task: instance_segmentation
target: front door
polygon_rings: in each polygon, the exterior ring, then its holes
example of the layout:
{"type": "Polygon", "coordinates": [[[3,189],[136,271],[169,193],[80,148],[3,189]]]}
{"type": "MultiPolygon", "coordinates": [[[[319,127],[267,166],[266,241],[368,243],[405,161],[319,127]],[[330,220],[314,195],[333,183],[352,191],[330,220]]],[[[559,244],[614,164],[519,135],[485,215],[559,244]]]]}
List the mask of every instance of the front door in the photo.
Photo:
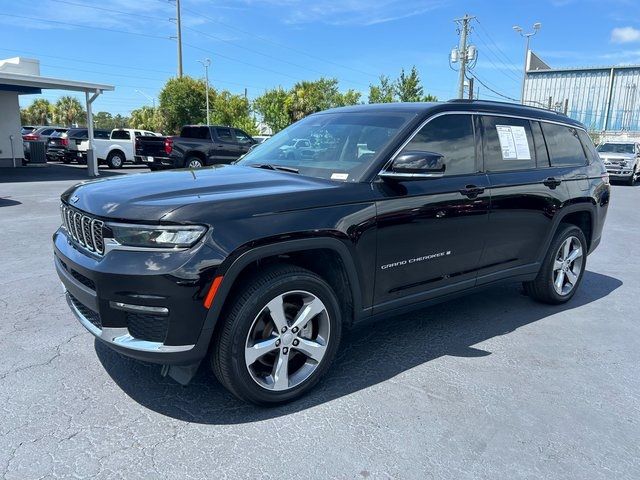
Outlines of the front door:
{"type": "Polygon", "coordinates": [[[213,142],[213,163],[220,164],[228,164],[235,160],[240,156],[238,152],[238,146],[237,144],[231,128],[225,127],[215,127],[214,130],[215,138],[213,142]]]}
{"type": "Polygon", "coordinates": [[[481,172],[477,161],[474,119],[471,115],[451,113],[435,117],[424,126],[405,147],[403,151],[428,151],[444,155],[445,173],[441,178],[415,180],[381,181],[374,183],[381,197],[377,204],[377,259],[374,300],[377,312],[403,305],[417,302],[458,290],[474,286],[480,257],[485,243],[490,202],[487,176],[481,172]]]}

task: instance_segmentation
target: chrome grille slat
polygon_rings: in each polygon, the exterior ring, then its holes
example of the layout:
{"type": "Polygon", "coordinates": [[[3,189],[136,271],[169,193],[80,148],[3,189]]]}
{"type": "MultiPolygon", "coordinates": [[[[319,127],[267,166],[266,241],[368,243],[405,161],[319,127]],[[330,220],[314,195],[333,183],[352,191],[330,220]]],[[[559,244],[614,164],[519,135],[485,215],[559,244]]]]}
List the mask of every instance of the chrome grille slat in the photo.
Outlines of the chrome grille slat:
{"type": "Polygon", "coordinates": [[[88,251],[93,253],[104,254],[104,242],[102,229],[104,222],[65,205],[60,208],[62,208],[63,225],[67,232],[69,238],[77,244],[88,251]]]}

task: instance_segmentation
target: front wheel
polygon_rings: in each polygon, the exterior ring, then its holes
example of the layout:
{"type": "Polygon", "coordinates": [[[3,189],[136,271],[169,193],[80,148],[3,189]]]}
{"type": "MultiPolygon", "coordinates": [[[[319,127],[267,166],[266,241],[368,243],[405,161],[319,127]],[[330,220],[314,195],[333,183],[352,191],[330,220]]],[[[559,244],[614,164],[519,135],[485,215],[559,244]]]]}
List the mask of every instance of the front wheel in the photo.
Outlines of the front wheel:
{"type": "Polygon", "coordinates": [[[585,236],[581,229],[574,225],[561,224],[559,229],[550,246],[536,279],[530,282],[525,282],[524,287],[527,294],[537,301],[550,304],[560,304],[569,301],[573,296],[578,288],[583,276],[586,264],[587,246],[585,236]]]}
{"type": "Polygon", "coordinates": [[[253,279],[233,300],[225,316],[224,323],[216,337],[211,357],[212,368],[220,382],[236,396],[242,400],[263,405],[272,405],[287,402],[299,397],[314,386],[328,369],[336,353],[341,337],[341,313],[336,295],[331,288],[322,278],[310,271],[292,266],[282,265],[268,269],[253,279]]]}

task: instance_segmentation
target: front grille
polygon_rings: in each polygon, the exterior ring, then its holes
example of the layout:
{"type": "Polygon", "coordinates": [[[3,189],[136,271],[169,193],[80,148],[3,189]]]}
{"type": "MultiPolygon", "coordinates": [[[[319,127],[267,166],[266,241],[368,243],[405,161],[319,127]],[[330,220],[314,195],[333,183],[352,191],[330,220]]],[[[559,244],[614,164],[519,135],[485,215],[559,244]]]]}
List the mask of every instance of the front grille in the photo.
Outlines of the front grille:
{"type": "Polygon", "coordinates": [[[87,307],[78,300],[72,295],[68,294],[71,301],[77,310],[86,318],[97,328],[102,329],[102,325],[100,315],[87,307]]]}
{"type": "Polygon", "coordinates": [[[158,316],[143,314],[132,313],[128,312],[126,315],[129,333],[135,338],[152,342],[164,342],[167,334],[168,326],[168,317],[164,316],[158,316]]]}
{"type": "Polygon", "coordinates": [[[104,222],[65,205],[61,205],[61,212],[64,225],[71,239],[82,247],[89,251],[100,255],[104,254],[104,247],[103,230],[104,222]]]}

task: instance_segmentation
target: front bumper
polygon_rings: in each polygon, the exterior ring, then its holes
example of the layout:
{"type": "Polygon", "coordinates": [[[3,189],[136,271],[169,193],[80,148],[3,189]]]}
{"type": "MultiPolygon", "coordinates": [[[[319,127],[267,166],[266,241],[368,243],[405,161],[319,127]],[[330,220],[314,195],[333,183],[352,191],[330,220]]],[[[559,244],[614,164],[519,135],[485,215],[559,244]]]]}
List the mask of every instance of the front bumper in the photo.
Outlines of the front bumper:
{"type": "Polygon", "coordinates": [[[627,167],[611,166],[607,165],[606,168],[608,174],[610,178],[615,179],[629,179],[633,175],[634,171],[633,166],[627,167]]]}
{"type": "Polygon", "coordinates": [[[213,322],[206,322],[208,312],[202,301],[209,284],[209,274],[196,270],[211,257],[209,246],[202,244],[187,251],[171,253],[128,251],[111,251],[103,257],[96,257],[83,251],[68,238],[63,228],[54,233],[54,262],[57,273],[64,286],[69,307],[83,326],[99,340],[121,353],[140,360],[167,365],[191,365],[197,363],[206,355],[213,330],[213,322]],[[149,308],[153,313],[137,311],[131,307],[149,308]]]}

